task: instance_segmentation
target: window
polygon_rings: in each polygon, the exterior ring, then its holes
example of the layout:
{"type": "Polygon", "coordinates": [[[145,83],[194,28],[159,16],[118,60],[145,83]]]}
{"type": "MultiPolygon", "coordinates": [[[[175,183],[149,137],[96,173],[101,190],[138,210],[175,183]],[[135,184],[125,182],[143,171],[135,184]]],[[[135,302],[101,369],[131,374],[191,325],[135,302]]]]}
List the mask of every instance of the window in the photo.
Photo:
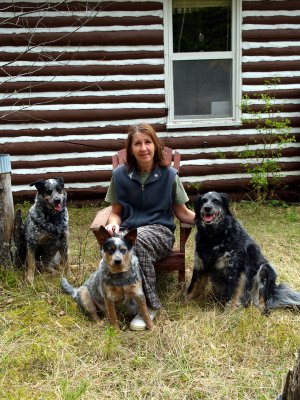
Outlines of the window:
{"type": "Polygon", "coordinates": [[[230,124],[237,123],[239,116],[240,81],[239,32],[240,28],[239,17],[239,0],[168,0],[165,23],[166,31],[165,41],[167,50],[166,58],[166,79],[167,101],[169,110],[168,119],[168,127],[179,126],[230,124]]]}

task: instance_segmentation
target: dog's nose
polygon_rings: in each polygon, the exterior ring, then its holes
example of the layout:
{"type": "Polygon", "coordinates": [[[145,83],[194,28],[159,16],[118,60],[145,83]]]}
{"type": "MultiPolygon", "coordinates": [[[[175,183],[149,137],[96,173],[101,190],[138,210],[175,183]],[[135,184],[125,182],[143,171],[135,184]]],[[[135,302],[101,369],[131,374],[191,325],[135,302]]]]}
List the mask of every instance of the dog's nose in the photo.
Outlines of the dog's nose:
{"type": "Polygon", "coordinates": [[[116,265],[120,265],[122,261],[121,259],[115,259],[114,262],[116,265]]]}
{"type": "Polygon", "coordinates": [[[60,198],[56,198],[55,200],[54,198],[54,203],[56,204],[60,204],[61,203],[61,199],[60,198]]]}
{"type": "Polygon", "coordinates": [[[207,205],[205,206],[204,207],[204,211],[209,212],[211,211],[212,207],[208,205],[207,205]]]}

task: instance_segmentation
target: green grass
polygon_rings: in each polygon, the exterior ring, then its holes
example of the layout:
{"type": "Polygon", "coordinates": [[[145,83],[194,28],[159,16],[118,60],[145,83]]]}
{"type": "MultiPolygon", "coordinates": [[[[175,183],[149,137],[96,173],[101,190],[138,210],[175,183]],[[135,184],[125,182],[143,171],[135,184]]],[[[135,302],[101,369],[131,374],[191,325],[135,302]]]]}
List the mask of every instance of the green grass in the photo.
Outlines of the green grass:
{"type": "MultiPolygon", "coordinates": [[[[0,399],[23,400],[128,399],[192,400],[196,399],[217,400],[274,400],[281,391],[288,369],[293,367],[296,353],[300,345],[300,313],[289,310],[276,310],[267,318],[262,316],[255,307],[225,313],[220,305],[209,298],[199,299],[183,304],[176,283],[176,276],[162,274],[158,276],[158,292],[162,301],[163,307],[155,322],[157,328],[153,331],[135,332],[129,331],[126,319],[121,320],[122,329],[120,333],[114,331],[109,325],[107,319],[101,328],[78,311],[75,302],[61,291],[59,279],[43,274],[37,276],[33,287],[23,281],[23,271],[0,271],[0,399]]],[[[249,202],[233,203],[233,210],[245,227],[261,246],[266,256],[276,267],[280,278],[300,291],[299,261],[300,257],[299,241],[300,221],[299,207],[295,205],[271,207],[249,202]]],[[[97,267],[99,260],[99,251],[96,241],[88,228],[96,212],[96,207],[70,208],[70,258],[73,265],[74,283],[79,284],[97,267]]],[[[191,277],[193,261],[193,234],[188,242],[188,281],[191,277]]]]}

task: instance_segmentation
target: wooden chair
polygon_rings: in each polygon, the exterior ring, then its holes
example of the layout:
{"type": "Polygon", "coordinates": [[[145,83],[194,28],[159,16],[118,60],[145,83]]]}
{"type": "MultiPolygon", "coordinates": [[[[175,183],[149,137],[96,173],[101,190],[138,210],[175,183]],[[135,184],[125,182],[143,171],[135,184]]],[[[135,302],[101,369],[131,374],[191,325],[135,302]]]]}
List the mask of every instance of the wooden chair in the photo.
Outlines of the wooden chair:
{"type": "MultiPolygon", "coordinates": [[[[185,282],[185,246],[193,225],[179,222],[180,233],[179,231],[179,248],[175,247],[170,255],[155,263],[155,267],[156,271],[163,272],[167,272],[178,271],[178,279],[179,283],[184,284],[185,282]]],[[[106,207],[98,212],[90,228],[94,234],[98,242],[100,243],[99,232],[100,225],[106,225],[111,211],[111,207],[106,207]]],[[[171,148],[164,147],[164,155],[169,165],[172,165],[179,173],[180,165],[180,153],[176,151],[173,153],[171,148]]],[[[117,154],[112,157],[112,161],[113,169],[126,162],[126,150],[122,149],[117,154]]]]}

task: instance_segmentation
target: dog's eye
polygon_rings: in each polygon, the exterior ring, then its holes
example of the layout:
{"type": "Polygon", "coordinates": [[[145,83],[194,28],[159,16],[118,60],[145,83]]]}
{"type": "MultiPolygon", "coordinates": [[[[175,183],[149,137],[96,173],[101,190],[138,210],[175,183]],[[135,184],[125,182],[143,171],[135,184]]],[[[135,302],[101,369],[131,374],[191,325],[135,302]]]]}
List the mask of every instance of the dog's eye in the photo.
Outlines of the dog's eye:
{"type": "Polygon", "coordinates": [[[62,188],[58,187],[57,186],[56,190],[60,195],[62,192],[62,188]]]}
{"type": "Polygon", "coordinates": [[[52,190],[50,189],[46,190],[45,192],[47,195],[51,195],[52,194],[52,190]]]}
{"type": "Polygon", "coordinates": [[[127,252],[127,248],[125,247],[120,247],[120,252],[124,254],[127,252]]]}
{"type": "Polygon", "coordinates": [[[109,247],[107,251],[108,251],[109,254],[113,254],[116,250],[116,247],[114,246],[110,246],[112,247],[109,247]]]}

